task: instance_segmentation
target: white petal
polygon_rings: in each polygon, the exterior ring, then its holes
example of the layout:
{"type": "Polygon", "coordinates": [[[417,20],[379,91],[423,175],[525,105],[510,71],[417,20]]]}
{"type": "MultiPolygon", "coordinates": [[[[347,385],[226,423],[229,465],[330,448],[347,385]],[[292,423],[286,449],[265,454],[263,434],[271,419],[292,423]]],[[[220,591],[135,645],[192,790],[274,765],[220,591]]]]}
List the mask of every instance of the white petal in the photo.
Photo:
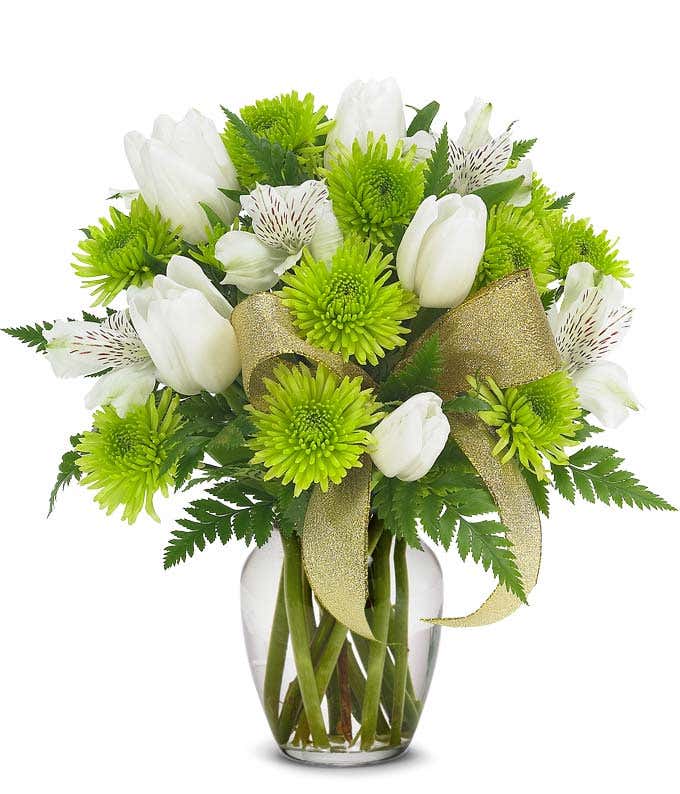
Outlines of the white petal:
{"type": "Polygon", "coordinates": [[[166,271],[167,277],[182,286],[200,291],[216,311],[225,318],[230,318],[233,309],[230,304],[208,278],[197,263],[187,257],[177,255],[173,255],[168,263],[166,271]]]}
{"type": "Polygon", "coordinates": [[[577,302],[581,302],[582,293],[595,286],[595,277],[596,271],[590,263],[584,262],[578,262],[571,265],[568,269],[565,281],[563,297],[561,301],[560,308],[563,313],[568,312],[577,302]]]}
{"type": "Polygon", "coordinates": [[[519,207],[525,207],[530,203],[532,195],[533,171],[533,167],[532,162],[528,159],[523,159],[516,168],[506,169],[497,177],[496,182],[510,181],[523,176],[523,181],[515,192],[508,201],[509,204],[519,207]]]}
{"type": "Polygon", "coordinates": [[[621,424],[627,416],[630,410],[638,410],[638,403],[629,385],[627,376],[622,367],[611,362],[600,362],[574,373],[572,377],[579,392],[580,403],[587,410],[596,416],[604,426],[614,428],[621,424]]]}
{"type": "Polygon", "coordinates": [[[85,404],[89,411],[100,405],[112,405],[122,418],[132,406],[144,404],[156,385],[156,370],[151,360],[144,363],[132,364],[123,368],[112,371],[98,378],[94,386],[86,396],[85,404]]]}
{"type": "Polygon", "coordinates": [[[485,145],[490,141],[491,137],[489,133],[489,123],[492,111],[492,104],[478,97],[476,97],[472,105],[465,113],[466,123],[457,140],[457,145],[467,151],[473,151],[485,145]]]}
{"type": "Polygon", "coordinates": [[[512,143],[510,139],[510,127],[501,136],[472,151],[467,151],[451,140],[449,148],[449,157],[452,174],[452,186],[457,193],[464,194],[470,193],[493,182],[506,167],[512,151],[512,143]]]}
{"type": "Polygon", "coordinates": [[[285,252],[278,252],[262,243],[254,234],[243,231],[231,231],[220,237],[215,246],[215,256],[224,265],[226,272],[222,284],[234,284],[245,294],[268,290],[276,284],[279,279],[276,268],[280,266],[286,258],[285,252]]]}
{"type": "Polygon", "coordinates": [[[397,274],[403,286],[407,289],[413,291],[415,287],[416,271],[419,253],[423,238],[426,232],[437,219],[438,212],[436,196],[428,196],[419,206],[403,236],[397,252],[396,263],[397,274]]]}
{"type": "Polygon", "coordinates": [[[417,164],[426,161],[430,156],[436,144],[436,138],[432,133],[422,130],[417,132],[412,136],[403,138],[403,152],[407,151],[413,146],[417,147],[413,162],[417,164]]]}
{"type": "Polygon", "coordinates": [[[315,227],[313,236],[307,245],[314,259],[330,264],[335,253],[343,242],[343,235],[331,205],[328,200],[322,208],[315,227]]]}

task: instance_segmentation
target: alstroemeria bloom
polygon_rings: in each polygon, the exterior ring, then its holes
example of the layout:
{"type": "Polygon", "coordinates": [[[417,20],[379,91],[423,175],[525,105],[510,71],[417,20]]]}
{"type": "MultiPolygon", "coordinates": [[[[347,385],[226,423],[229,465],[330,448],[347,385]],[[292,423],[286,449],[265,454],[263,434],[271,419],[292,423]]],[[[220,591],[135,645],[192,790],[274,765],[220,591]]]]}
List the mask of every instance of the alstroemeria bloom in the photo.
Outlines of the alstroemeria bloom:
{"type": "Polygon", "coordinates": [[[226,274],[222,283],[235,285],[246,294],[267,290],[274,286],[283,273],[299,261],[304,246],[308,245],[315,258],[328,262],[342,241],[342,235],[328,199],[328,190],[323,182],[310,180],[300,185],[275,187],[259,184],[250,194],[241,198],[242,210],[253,219],[253,232],[229,231],[218,240],[215,246],[215,256],[225,266],[226,274]]]}
{"type": "Polygon", "coordinates": [[[211,283],[197,264],[188,258],[174,255],[167,266],[167,275],[157,275],[150,286],[129,288],[127,292],[130,314],[135,328],[155,364],[160,380],[181,394],[190,395],[204,390],[215,393],[222,392],[234,381],[241,369],[240,355],[235,333],[229,319],[232,311],[231,305],[211,283]]]}
{"type": "Polygon", "coordinates": [[[390,149],[407,134],[402,96],[398,85],[392,77],[381,81],[371,80],[365,82],[358,80],[353,82],[345,88],[338,104],[334,119],[334,125],[328,135],[325,156],[325,166],[329,165],[336,153],[338,143],[349,149],[355,140],[365,149],[369,132],[373,133],[375,141],[384,135],[390,149]]]}
{"type": "Polygon", "coordinates": [[[550,307],[548,317],[559,351],[578,390],[581,406],[596,416],[606,427],[617,427],[626,417],[629,410],[637,410],[637,401],[629,386],[626,373],[618,364],[603,360],[624,335],[631,324],[632,310],[623,305],[624,288],[619,281],[610,276],[604,276],[595,284],[596,271],[589,263],[581,262],[571,266],[566,277],[564,294],[559,306],[550,307]]]}
{"type": "Polygon", "coordinates": [[[239,186],[235,170],[213,122],[192,108],[181,122],[176,122],[167,115],[157,117],[150,139],[137,132],[130,132],[125,137],[125,151],[144,200],[149,206],[158,208],[161,214],[175,225],[181,225],[184,239],[192,243],[201,242],[207,239],[208,218],[200,204],[205,202],[227,224],[231,223],[238,210],[238,205],[220,192],[219,188],[238,190],[239,186]]]}
{"type": "Polygon", "coordinates": [[[104,371],[86,397],[86,407],[91,410],[98,405],[112,404],[120,416],[124,416],[131,406],[142,404],[153,390],[156,382],[156,370],[147,350],[133,327],[127,312],[117,312],[100,323],[87,321],[57,321],[52,328],[44,333],[48,342],[46,350],[47,357],[56,375],[64,378],[93,375],[104,371]]]}
{"type": "Polygon", "coordinates": [[[397,274],[404,287],[416,293],[422,306],[436,308],[454,307],[460,304],[470,292],[485,245],[487,210],[482,200],[476,195],[463,196],[452,194],[439,199],[431,195],[422,202],[406,230],[399,247],[396,259],[397,274]]]}
{"type": "Polygon", "coordinates": [[[444,448],[450,432],[449,422],[442,410],[442,400],[435,393],[428,392],[414,395],[386,417],[372,430],[374,445],[369,451],[374,464],[387,477],[395,477],[404,481],[412,481],[420,479],[430,470],[444,448]]]}
{"type": "Polygon", "coordinates": [[[512,125],[498,137],[494,139],[489,134],[488,125],[492,109],[492,104],[476,98],[473,104],[465,114],[466,124],[456,142],[449,141],[449,158],[452,177],[451,187],[458,193],[467,194],[487,185],[512,179],[511,173],[505,171],[512,152],[512,143],[510,135],[512,125]]]}

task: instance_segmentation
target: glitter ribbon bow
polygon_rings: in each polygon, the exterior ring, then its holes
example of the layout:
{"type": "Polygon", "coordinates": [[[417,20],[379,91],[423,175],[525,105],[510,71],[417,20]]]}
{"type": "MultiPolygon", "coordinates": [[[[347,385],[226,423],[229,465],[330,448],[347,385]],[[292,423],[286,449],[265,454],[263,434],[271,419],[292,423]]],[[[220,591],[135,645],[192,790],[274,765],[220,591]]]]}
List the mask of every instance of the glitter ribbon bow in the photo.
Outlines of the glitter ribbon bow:
{"type": "MultiPolygon", "coordinates": [[[[399,367],[404,366],[428,338],[437,333],[443,361],[443,374],[438,394],[446,400],[467,389],[466,376],[492,377],[501,388],[521,385],[547,376],[561,367],[560,357],[529,270],[521,270],[490,285],[438,319],[424,334],[408,347],[399,367]]],[[[351,470],[339,484],[330,486],[326,493],[313,486],[302,533],[302,550],[306,575],[320,603],[342,624],[365,637],[374,638],[364,613],[367,595],[367,530],[370,513],[371,461],[366,457],[363,467],[351,470]]],[[[361,367],[343,360],[340,355],[313,346],[298,336],[288,312],[273,293],[255,293],[235,308],[231,320],[240,345],[244,388],[254,406],[263,407],[264,377],[271,377],[276,361],[286,356],[301,356],[317,365],[321,363],[340,377],[361,377],[368,388],[377,386],[361,367]]],[[[539,514],[525,480],[514,461],[502,464],[491,454],[495,442],[487,427],[474,415],[450,415],[451,435],[477,471],[494,500],[511,541],[526,593],[535,586],[540,562],[541,536],[539,514]]],[[[428,618],[431,622],[451,626],[472,626],[493,623],[511,614],[522,602],[499,584],[486,601],[470,615],[453,618],[428,618]]]]}

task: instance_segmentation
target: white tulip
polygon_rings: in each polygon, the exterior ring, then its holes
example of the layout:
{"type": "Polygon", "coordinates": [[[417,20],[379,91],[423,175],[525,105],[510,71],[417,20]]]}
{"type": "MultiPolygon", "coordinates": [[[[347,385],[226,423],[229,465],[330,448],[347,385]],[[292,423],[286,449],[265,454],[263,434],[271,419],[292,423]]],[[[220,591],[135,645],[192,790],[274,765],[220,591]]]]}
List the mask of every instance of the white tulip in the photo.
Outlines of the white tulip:
{"type": "Polygon", "coordinates": [[[365,149],[369,132],[377,139],[384,135],[390,148],[394,147],[406,134],[406,127],[403,102],[400,88],[392,77],[381,81],[371,80],[364,82],[358,80],[347,86],[342,95],[335,114],[334,125],[328,135],[325,156],[325,163],[327,167],[335,156],[338,142],[350,149],[355,139],[365,149]]]}
{"type": "Polygon", "coordinates": [[[229,303],[211,283],[196,263],[186,257],[173,256],[167,266],[167,275],[157,275],[150,286],[129,288],[127,292],[130,314],[134,326],[156,367],[160,380],[181,394],[192,395],[204,390],[215,393],[224,391],[236,378],[241,368],[240,356],[235,333],[229,319],[232,309],[229,303]]]}
{"type": "Polygon", "coordinates": [[[442,410],[442,400],[435,393],[427,392],[418,394],[410,398],[380,422],[372,432],[374,445],[369,451],[374,464],[387,477],[395,477],[404,481],[413,481],[421,478],[430,470],[444,448],[450,432],[449,422],[442,410]]]}
{"type": "Polygon", "coordinates": [[[465,195],[451,194],[440,199],[430,196],[421,203],[403,237],[397,253],[396,264],[399,279],[405,288],[416,293],[422,306],[436,308],[456,307],[466,298],[472,287],[485,246],[487,211],[483,201],[475,195],[465,195]]]}
{"type": "Polygon", "coordinates": [[[616,427],[627,417],[629,410],[637,410],[638,406],[624,370],[618,364],[602,360],[627,332],[632,320],[632,310],[623,304],[624,287],[612,276],[604,276],[595,284],[597,272],[588,262],[578,262],[569,268],[565,281],[564,293],[559,305],[553,305],[547,314],[558,349],[579,393],[579,401],[582,407],[596,416],[605,427],[616,427]]]}
{"type": "Polygon", "coordinates": [[[208,219],[199,202],[209,205],[226,224],[232,223],[239,206],[220,192],[219,188],[239,190],[236,172],[213,122],[195,110],[190,110],[181,122],[176,122],[167,115],[157,117],[151,137],[147,139],[140,132],[130,132],[125,137],[125,151],[145,202],[150,206],[158,208],[162,215],[174,224],[182,226],[184,239],[192,243],[205,241],[208,219]]]}

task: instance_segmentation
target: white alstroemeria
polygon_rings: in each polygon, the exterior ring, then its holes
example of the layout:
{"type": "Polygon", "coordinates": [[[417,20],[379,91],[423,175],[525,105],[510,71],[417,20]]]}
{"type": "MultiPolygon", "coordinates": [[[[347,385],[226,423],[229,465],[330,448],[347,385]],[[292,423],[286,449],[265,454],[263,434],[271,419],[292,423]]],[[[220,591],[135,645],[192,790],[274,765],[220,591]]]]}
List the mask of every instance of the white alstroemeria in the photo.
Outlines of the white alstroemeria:
{"type": "Polygon", "coordinates": [[[338,104],[334,119],[334,125],[328,134],[324,158],[327,168],[336,155],[339,143],[349,149],[356,139],[364,149],[370,132],[376,140],[384,135],[390,148],[394,147],[406,134],[406,126],[402,96],[399,86],[392,77],[383,80],[355,81],[345,88],[338,104]]]}
{"type": "Polygon", "coordinates": [[[442,410],[442,399],[433,393],[428,392],[415,395],[407,400],[379,423],[372,432],[373,444],[369,452],[376,467],[387,477],[395,477],[404,481],[412,481],[420,479],[430,470],[444,448],[450,432],[449,422],[442,410]]]}
{"type": "Polygon", "coordinates": [[[610,276],[603,276],[598,284],[594,283],[597,272],[589,263],[581,262],[571,266],[566,277],[564,294],[559,306],[550,307],[548,317],[558,349],[579,392],[580,402],[584,409],[592,413],[607,427],[617,427],[626,417],[629,410],[638,410],[637,401],[629,386],[625,371],[619,365],[603,360],[624,335],[631,324],[633,310],[623,305],[624,288],[619,281],[610,276]]]}
{"type": "Polygon", "coordinates": [[[530,203],[532,195],[533,171],[533,165],[531,160],[525,158],[521,160],[516,167],[504,170],[502,174],[502,178],[496,181],[511,181],[521,176],[523,181],[506,203],[519,207],[525,207],[530,203]]]}
{"type": "Polygon", "coordinates": [[[472,287],[485,246],[487,209],[479,196],[451,194],[439,199],[429,196],[422,202],[406,230],[397,252],[396,263],[398,277],[405,288],[416,293],[421,306],[436,308],[445,308],[457,306],[466,298],[472,287]]]}
{"type": "Polygon", "coordinates": [[[147,139],[140,132],[130,132],[125,137],[125,150],[131,167],[145,202],[158,210],[174,224],[182,226],[183,237],[192,244],[207,240],[206,230],[209,224],[201,202],[210,206],[225,223],[230,224],[238,210],[238,205],[220,192],[219,188],[238,190],[239,185],[235,170],[213,122],[192,108],[181,122],[176,122],[167,115],[158,116],[151,137],[147,139]]]}
{"type": "Polygon", "coordinates": [[[457,141],[449,141],[449,159],[452,177],[451,187],[456,193],[467,194],[487,185],[508,180],[508,175],[504,173],[512,152],[511,125],[498,138],[492,138],[489,133],[488,126],[492,105],[477,98],[465,115],[466,123],[457,141]]]}
{"type": "Polygon", "coordinates": [[[275,187],[259,184],[249,195],[241,197],[242,210],[253,220],[253,232],[231,231],[222,236],[215,245],[215,256],[225,266],[226,274],[222,283],[235,285],[246,294],[269,289],[274,286],[283,273],[299,261],[304,247],[308,244],[314,255],[328,262],[343,239],[328,199],[328,190],[323,182],[310,180],[300,185],[275,187]]]}
{"type": "Polygon", "coordinates": [[[132,405],[142,404],[153,390],[156,382],[156,370],[148,352],[132,324],[128,312],[117,312],[100,323],[87,321],[57,321],[49,331],[45,331],[47,357],[56,375],[64,378],[93,375],[104,371],[86,397],[86,407],[91,409],[99,405],[112,404],[122,417],[132,405]]]}
{"type": "Polygon", "coordinates": [[[215,393],[223,392],[234,380],[242,368],[236,335],[229,319],[232,311],[231,305],[212,284],[197,264],[188,258],[176,255],[169,260],[166,275],[156,275],[151,286],[131,287],[127,291],[130,314],[133,324],[156,366],[160,380],[181,394],[192,395],[204,390],[215,393]]]}
{"type": "Polygon", "coordinates": [[[427,161],[436,145],[437,139],[431,132],[422,130],[417,132],[412,136],[403,137],[403,151],[406,152],[413,146],[417,147],[413,162],[417,164],[427,161]]]}

